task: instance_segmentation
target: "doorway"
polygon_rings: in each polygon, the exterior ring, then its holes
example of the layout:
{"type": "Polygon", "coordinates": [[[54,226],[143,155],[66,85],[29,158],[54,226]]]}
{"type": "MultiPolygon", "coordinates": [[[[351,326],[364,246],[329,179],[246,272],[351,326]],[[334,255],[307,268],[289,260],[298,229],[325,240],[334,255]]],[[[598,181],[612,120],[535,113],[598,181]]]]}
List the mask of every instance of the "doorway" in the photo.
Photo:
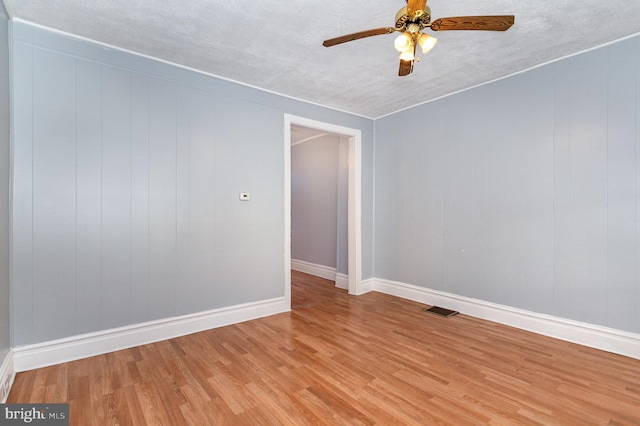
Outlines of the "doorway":
{"type": "Polygon", "coordinates": [[[319,131],[341,135],[348,138],[348,163],[347,206],[348,262],[347,287],[349,294],[362,294],[361,275],[361,131],[292,115],[285,113],[284,122],[284,157],[285,169],[284,173],[285,197],[284,211],[285,215],[285,260],[284,265],[285,271],[285,297],[287,306],[291,307],[291,155],[291,132],[292,126],[301,126],[319,131]]]}

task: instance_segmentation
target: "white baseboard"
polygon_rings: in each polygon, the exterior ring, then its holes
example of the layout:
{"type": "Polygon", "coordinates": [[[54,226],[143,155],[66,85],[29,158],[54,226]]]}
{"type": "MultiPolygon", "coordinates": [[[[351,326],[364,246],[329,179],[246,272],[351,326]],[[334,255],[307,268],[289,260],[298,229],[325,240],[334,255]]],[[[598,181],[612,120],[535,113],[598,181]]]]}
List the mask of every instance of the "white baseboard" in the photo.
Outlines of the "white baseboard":
{"type": "MultiPolygon", "coordinates": [[[[17,347],[10,351],[0,366],[0,403],[5,401],[17,372],[53,365],[158,341],[289,311],[284,297],[267,300],[177,317],[148,322],[31,345],[17,347]]],[[[640,335],[590,324],[523,310],[394,281],[372,278],[363,281],[361,294],[371,291],[376,291],[431,305],[438,305],[468,315],[622,355],[640,360],[640,335]]]]}
{"type": "Polygon", "coordinates": [[[197,332],[285,312],[290,310],[284,298],[276,298],[268,300],[250,303],[187,315],[142,323],[103,331],[79,335],[47,342],[13,348],[13,363],[15,371],[19,372],[75,360],[168,339],[197,332]]]}
{"type": "Polygon", "coordinates": [[[454,310],[464,314],[571,342],[637,359],[640,359],[640,334],[633,333],[524,310],[434,290],[399,282],[374,278],[370,280],[372,289],[383,293],[431,305],[435,305],[454,310]]]}
{"type": "Polygon", "coordinates": [[[336,273],[335,276],[335,285],[336,287],[344,290],[348,290],[349,286],[349,284],[348,275],[340,273],[336,273]]]}
{"type": "Polygon", "coordinates": [[[291,268],[294,270],[309,274],[323,278],[328,279],[332,281],[336,279],[336,268],[315,264],[308,262],[299,260],[295,260],[291,259],[291,268]]]}
{"type": "Polygon", "coordinates": [[[299,260],[291,260],[291,269],[330,280],[335,281],[335,286],[341,289],[348,290],[349,288],[349,284],[348,275],[337,272],[336,268],[311,263],[299,260]]]}
{"type": "Polygon", "coordinates": [[[12,385],[15,377],[14,360],[13,350],[9,350],[0,366],[0,403],[5,403],[9,394],[12,385]]]}
{"type": "MultiPolygon", "coordinates": [[[[377,283],[379,281],[375,278],[371,278],[364,280],[361,282],[361,286],[360,291],[358,295],[364,294],[375,290],[374,286],[375,286],[376,281],[377,283]]],[[[384,291],[379,291],[382,292],[384,291]]],[[[403,296],[398,296],[401,297],[403,296]]]]}

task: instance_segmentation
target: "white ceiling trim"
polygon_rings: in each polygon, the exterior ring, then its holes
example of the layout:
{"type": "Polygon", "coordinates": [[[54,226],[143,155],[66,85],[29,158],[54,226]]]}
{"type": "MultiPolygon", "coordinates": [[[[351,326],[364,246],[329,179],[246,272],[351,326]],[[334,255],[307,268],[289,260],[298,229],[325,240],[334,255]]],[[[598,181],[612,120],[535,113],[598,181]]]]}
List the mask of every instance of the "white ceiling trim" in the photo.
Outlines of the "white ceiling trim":
{"type": "MultiPolygon", "coordinates": [[[[123,48],[99,41],[60,30],[35,23],[19,18],[12,18],[11,20],[55,33],[67,37],[79,40],[85,42],[93,43],[108,49],[115,50],[134,55],[147,59],[159,62],[210,77],[218,79],[274,95],[290,99],[294,101],[301,102],[360,117],[373,120],[374,118],[349,111],[303,99],[270,90],[214,74],[184,65],[123,48]]],[[[163,79],[160,75],[155,77],[163,79]]]]}
{"type": "Polygon", "coordinates": [[[612,41],[577,52],[569,54],[563,57],[545,62],[520,71],[497,78],[493,80],[482,83],[454,92],[410,106],[375,118],[375,119],[379,119],[399,113],[421,105],[427,104],[439,100],[486,85],[534,70],[548,65],[554,63],[592,51],[629,39],[640,36],[640,32],[612,41]]]}
{"type": "Polygon", "coordinates": [[[402,0],[322,0],[300,0],[294,7],[277,0],[264,0],[245,6],[237,3],[205,0],[134,0],[2,0],[12,18],[121,50],[157,60],[248,87],[291,99],[370,119],[375,119],[532,69],[640,33],[640,2],[625,0],[537,0],[533,3],[511,0],[428,0],[434,17],[515,14],[515,24],[506,32],[482,31],[431,31],[439,40],[438,45],[417,63],[411,76],[398,77],[398,55],[393,46],[393,35],[381,35],[326,48],[321,43],[325,39],[368,29],[393,26],[395,12],[407,3],[402,0]]]}

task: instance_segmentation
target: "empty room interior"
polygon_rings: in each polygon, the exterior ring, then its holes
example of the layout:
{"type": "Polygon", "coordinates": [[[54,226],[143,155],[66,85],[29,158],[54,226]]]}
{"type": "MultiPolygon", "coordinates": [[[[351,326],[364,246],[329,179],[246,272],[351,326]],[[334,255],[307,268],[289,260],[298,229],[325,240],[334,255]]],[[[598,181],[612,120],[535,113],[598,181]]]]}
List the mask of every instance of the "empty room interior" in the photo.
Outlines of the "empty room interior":
{"type": "Polygon", "coordinates": [[[62,407],[67,425],[483,424],[639,425],[640,417],[640,3],[617,0],[472,1],[408,0],[253,2],[117,0],[1,0],[0,5],[0,398],[2,423],[40,407],[62,407]]]}

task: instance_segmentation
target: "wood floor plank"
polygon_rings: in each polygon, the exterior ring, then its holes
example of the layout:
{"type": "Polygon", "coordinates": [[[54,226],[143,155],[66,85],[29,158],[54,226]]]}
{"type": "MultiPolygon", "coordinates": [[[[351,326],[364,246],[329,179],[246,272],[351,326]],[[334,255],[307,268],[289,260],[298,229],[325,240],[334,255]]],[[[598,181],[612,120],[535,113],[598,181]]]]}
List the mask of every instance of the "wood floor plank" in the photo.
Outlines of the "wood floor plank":
{"type": "Polygon", "coordinates": [[[72,425],[306,425],[427,425],[515,425],[588,425],[593,424],[640,425],[640,361],[463,315],[445,318],[422,312],[426,305],[374,292],[355,297],[335,287],[334,282],[292,271],[292,311],[255,320],[86,359],[17,374],[8,402],[69,402],[72,425]]]}

